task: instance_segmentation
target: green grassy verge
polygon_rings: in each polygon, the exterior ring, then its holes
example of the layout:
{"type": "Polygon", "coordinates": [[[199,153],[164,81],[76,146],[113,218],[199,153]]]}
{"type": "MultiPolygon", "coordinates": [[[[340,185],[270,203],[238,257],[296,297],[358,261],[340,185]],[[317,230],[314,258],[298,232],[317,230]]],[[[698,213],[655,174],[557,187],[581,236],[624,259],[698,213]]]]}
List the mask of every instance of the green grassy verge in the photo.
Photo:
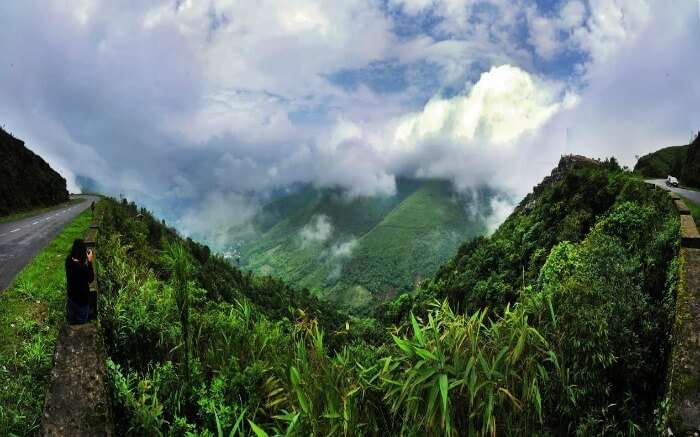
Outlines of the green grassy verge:
{"type": "Polygon", "coordinates": [[[65,284],[64,261],[74,239],[83,237],[88,230],[91,219],[91,212],[87,209],[63,229],[59,235],[22,270],[11,286],[0,295],[0,435],[34,435],[38,433],[46,389],[53,362],[57,332],[65,318],[65,284]]]}
{"type": "Polygon", "coordinates": [[[700,205],[697,204],[687,198],[681,196],[683,199],[685,203],[690,210],[696,224],[700,224],[700,205]]]}
{"type": "Polygon", "coordinates": [[[15,213],[15,214],[0,217],[0,223],[18,220],[35,215],[59,209],[76,204],[83,202],[87,199],[84,198],[76,198],[63,203],[48,207],[29,210],[15,213]]]}

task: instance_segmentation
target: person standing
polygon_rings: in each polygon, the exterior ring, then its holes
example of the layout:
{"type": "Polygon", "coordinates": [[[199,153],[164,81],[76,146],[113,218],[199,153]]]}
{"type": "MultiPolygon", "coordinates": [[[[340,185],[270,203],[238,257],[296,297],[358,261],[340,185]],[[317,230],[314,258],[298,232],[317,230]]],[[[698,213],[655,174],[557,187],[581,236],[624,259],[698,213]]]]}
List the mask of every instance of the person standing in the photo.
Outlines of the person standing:
{"type": "Polygon", "coordinates": [[[74,240],[71,252],[67,257],[65,263],[65,268],[67,284],[67,292],[66,315],[68,324],[82,324],[88,321],[90,309],[89,306],[89,285],[94,279],[94,272],[92,264],[93,258],[93,252],[86,247],[85,242],[81,239],[74,240]]]}

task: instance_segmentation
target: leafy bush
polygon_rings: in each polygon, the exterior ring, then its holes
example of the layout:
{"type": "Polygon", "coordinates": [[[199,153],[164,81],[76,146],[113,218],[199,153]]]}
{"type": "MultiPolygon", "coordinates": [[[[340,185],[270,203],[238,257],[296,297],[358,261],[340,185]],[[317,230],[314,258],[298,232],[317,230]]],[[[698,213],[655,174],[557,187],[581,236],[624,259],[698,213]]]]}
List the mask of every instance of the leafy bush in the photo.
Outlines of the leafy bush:
{"type": "Polygon", "coordinates": [[[259,277],[233,267],[196,242],[185,240],[134,204],[110,202],[98,241],[103,289],[101,319],[109,354],[115,406],[124,419],[119,422],[120,433],[190,435],[481,435],[503,433],[521,435],[621,435],[650,433],[654,423],[654,412],[663,393],[664,369],[677,276],[678,222],[667,197],[625,173],[612,160],[599,165],[586,160],[586,165],[566,163],[522,202],[511,217],[491,236],[466,242],[426,285],[377,307],[374,318],[347,317],[307,293],[270,276],[259,277]],[[178,277],[172,258],[187,259],[193,270],[178,277]],[[176,296],[186,282],[190,315],[183,317],[184,301],[176,296]],[[175,248],[182,254],[163,258],[175,248]]]}

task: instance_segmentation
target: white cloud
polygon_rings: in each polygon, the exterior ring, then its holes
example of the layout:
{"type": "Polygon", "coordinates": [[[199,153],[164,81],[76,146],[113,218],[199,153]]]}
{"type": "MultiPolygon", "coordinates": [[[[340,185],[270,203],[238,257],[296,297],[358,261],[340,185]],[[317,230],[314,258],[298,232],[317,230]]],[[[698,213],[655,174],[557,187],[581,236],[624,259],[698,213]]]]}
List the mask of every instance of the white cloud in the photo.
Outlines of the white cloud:
{"type": "Polygon", "coordinates": [[[411,15],[415,15],[434,5],[436,0],[390,0],[389,4],[395,7],[399,8],[405,13],[411,15]]]}
{"type": "MultiPolygon", "coordinates": [[[[573,39],[579,47],[590,55],[592,64],[601,64],[609,60],[625,47],[633,45],[639,34],[645,30],[650,23],[652,3],[648,0],[590,0],[589,6],[590,10],[590,16],[584,26],[573,31],[573,39]]],[[[660,3],[655,3],[656,8],[663,7],[660,3]]]]}
{"type": "MultiPolygon", "coordinates": [[[[647,0],[568,0],[553,10],[540,10],[525,0],[392,0],[388,6],[371,0],[260,2],[226,0],[131,3],[124,5],[102,0],[83,0],[70,7],[57,0],[37,6],[35,2],[0,2],[0,13],[7,23],[0,28],[0,47],[11,66],[0,69],[0,120],[72,181],[74,173],[94,178],[109,191],[156,204],[172,197],[199,204],[222,229],[235,208],[248,209],[231,194],[246,199],[248,194],[298,182],[347,187],[353,195],[393,193],[397,174],[451,178],[464,188],[487,182],[524,193],[551,169],[561,153],[573,152],[601,156],[616,154],[624,159],[663,145],[681,143],[698,124],[698,5],[690,0],[666,2],[647,0]],[[396,93],[382,93],[361,81],[354,87],[338,87],[328,75],[365,68],[376,60],[407,69],[407,87],[396,93]],[[547,77],[547,66],[560,63],[559,55],[579,50],[582,63],[571,79],[566,74],[547,77]],[[398,37],[391,30],[399,27],[398,13],[414,33],[398,37]],[[428,31],[420,13],[429,13],[436,26],[428,31]],[[528,26],[528,40],[523,40],[522,26],[528,26]]],[[[205,230],[193,209],[184,216],[190,229],[205,230]]]]}
{"type": "Polygon", "coordinates": [[[447,99],[435,98],[428,102],[421,112],[404,117],[397,126],[394,137],[396,143],[404,147],[413,148],[416,144],[426,141],[446,141],[452,143],[460,143],[466,146],[490,144],[494,147],[500,144],[512,142],[525,132],[537,129],[562,107],[568,100],[562,100],[556,87],[538,81],[526,72],[516,67],[503,65],[484,73],[467,95],[447,99]]]}
{"type": "Polygon", "coordinates": [[[302,245],[304,246],[315,243],[317,244],[326,242],[331,236],[333,231],[333,226],[328,216],[324,214],[320,214],[313,217],[309,223],[308,223],[301,229],[300,234],[302,241],[302,245]]]}
{"type": "Polygon", "coordinates": [[[554,15],[542,15],[536,5],[526,8],[526,15],[529,28],[529,41],[533,46],[538,56],[550,61],[565,50],[571,50],[577,47],[577,41],[572,38],[574,29],[579,31],[586,17],[586,5],[579,0],[570,0],[562,5],[554,15]]]}
{"type": "Polygon", "coordinates": [[[562,47],[558,34],[559,30],[558,21],[539,16],[535,16],[529,20],[530,28],[530,41],[535,48],[538,55],[546,59],[550,59],[561,51],[562,47]]]}
{"type": "Polygon", "coordinates": [[[335,258],[345,258],[349,257],[358,245],[358,240],[352,237],[350,240],[342,242],[335,244],[331,247],[331,255],[335,258]]]}
{"type": "Polygon", "coordinates": [[[570,30],[579,26],[584,22],[586,15],[586,6],[581,0],[570,0],[561,8],[560,19],[562,28],[570,30]]]}
{"type": "MultiPolygon", "coordinates": [[[[243,234],[246,230],[240,228],[247,226],[258,211],[258,206],[248,198],[236,193],[225,193],[214,191],[209,194],[197,204],[185,210],[177,224],[178,228],[186,235],[198,238],[206,237],[207,242],[217,249],[223,248],[231,239],[233,234],[243,234]]],[[[252,232],[252,228],[246,231],[252,232]]]]}
{"type": "Polygon", "coordinates": [[[498,197],[494,197],[490,202],[490,206],[492,213],[486,217],[485,222],[489,233],[493,233],[506,219],[512,212],[515,206],[512,202],[506,199],[498,197]]]}

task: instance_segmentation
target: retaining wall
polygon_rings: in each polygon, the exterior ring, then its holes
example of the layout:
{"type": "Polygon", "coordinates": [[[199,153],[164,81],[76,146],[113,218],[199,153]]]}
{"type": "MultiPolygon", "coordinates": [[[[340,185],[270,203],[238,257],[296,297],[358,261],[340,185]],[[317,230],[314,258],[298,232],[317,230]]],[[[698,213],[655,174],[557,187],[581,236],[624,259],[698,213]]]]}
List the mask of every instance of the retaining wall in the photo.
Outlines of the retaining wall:
{"type": "Polygon", "coordinates": [[[668,410],[666,435],[696,436],[700,435],[700,236],[693,218],[684,202],[676,194],[671,194],[675,206],[680,216],[680,233],[681,241],[679,275],[679,283],[677,292],[675,321],[672,336],[672,351],[669,364],[667,394],[668,410]]]}
{"type": "MultiPolygon", "coordinates": [[[[106,356],[104,352],[104,346],[99,327],[95,321],[80,325],[65,325],[60,329],[54,360],[54,367],[50,376],[51,381],[45,402],[41,431],[43,436],[61,436],[72,437],[105,436],[110,437],[114,434],[109,393],[107,387],[106,356]]],[[[85,238],[86,245],[94,251],[98,222],[94,219],[85,238]]],[[[98,287],[96,279],[90,286],[91,292],[91,313],[96,316],[98,287]]]]}

